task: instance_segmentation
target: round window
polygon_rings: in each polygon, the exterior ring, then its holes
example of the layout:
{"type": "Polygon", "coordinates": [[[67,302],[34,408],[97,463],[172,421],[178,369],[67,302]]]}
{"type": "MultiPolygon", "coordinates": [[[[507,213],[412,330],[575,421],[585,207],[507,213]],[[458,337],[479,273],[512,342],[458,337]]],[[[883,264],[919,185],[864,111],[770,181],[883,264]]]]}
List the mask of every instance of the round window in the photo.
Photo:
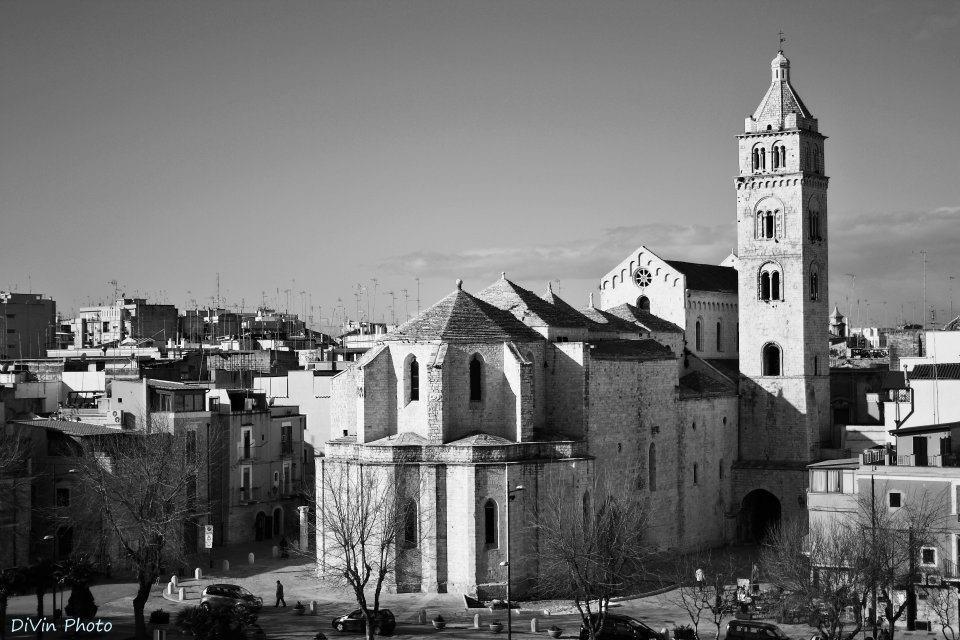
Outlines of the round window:
{"type": "Polygon", "coordinates": [[[643,288],[649,285],[652,281],[652,274],[646,268],[640,268],[635,271],[633,276],[635,282],[639,287],[643,288]]]}

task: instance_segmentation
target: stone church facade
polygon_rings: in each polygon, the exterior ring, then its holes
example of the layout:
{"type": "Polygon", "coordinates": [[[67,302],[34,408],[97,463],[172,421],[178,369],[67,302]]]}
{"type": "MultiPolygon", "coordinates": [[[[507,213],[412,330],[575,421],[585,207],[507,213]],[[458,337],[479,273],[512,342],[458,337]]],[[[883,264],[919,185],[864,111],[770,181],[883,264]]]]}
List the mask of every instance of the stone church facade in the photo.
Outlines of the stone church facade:
{"type": "MultiPolygon", "coordinates": [[[[597,477],[613,474],[619,491],[639,492],[650,507],[650,539],[662,548],[687,549],[758,538],[774,521],[803,514],[806,464],[821,457],[821,443],[828,439],[826,185],[823,169],[823,140],[815,121],[790,84],[789,63],[781,52],[773,61],[771,86],[739,137],[740,172],[736,178],[738,249],[719,266],[665,259],[642,245],[599,280],[599,302],[578,310],[549,289],[538,295],[503,276],[482,290],[468,294],[460,281],[451,293],[385,338],[332,383],[332,422],[335,435],[317,461],[317,500],[326,500],[324,479],[364,469],[415,491],[416,535],[397,563],[391,587],[403,591],[457,591],[481,596],[502,595],[506,581],[506,548],[510,548],[514,591],[522,592],[537,576],[537,542],[529,526],[538,502],[562,495],[572,509],[587,509],[597,477]],[[506,491],[519,484],[524,488],[510,500],[506,491]]],[[[321,567],[330,550],[329,527],[318,508],[317,547],[321,567]]]]}

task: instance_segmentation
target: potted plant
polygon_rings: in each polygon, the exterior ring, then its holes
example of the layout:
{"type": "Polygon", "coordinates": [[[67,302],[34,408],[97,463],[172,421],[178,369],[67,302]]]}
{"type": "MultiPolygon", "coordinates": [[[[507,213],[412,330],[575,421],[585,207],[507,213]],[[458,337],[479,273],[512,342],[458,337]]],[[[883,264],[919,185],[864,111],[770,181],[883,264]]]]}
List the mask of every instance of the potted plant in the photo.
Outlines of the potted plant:
{"type": "Polygon", "coordinates": [[[152,611],[149,616],[149,623],[156,626],[169,625],[170,621],[170,613],[161,608],[152,611]]]}
{"type": "Polygon", "coordinates": [[[297,601],[293,608],[295,615],[304,615],[305,609],[305,605],[301,601],[297,601]]]}
{"type": "Polygon", "coordinates": [[[494,633],[499,633],[504,629],[502,624],[499,620],[495,620],[489,623],[489,630],[494,633]]]}
{"type": "Polygon", "coordinates": [[[432,621],[434,628],[438,630],[441,630],[445,628],[446,622],[442,615],[438,614],[432,621]]]}
{"type": "Polygon", "coordinates": [[[559,638],[562,633],[562,629],[555,624],[550,626],[547,630],[548,635],[553,638],[559,638]]]}

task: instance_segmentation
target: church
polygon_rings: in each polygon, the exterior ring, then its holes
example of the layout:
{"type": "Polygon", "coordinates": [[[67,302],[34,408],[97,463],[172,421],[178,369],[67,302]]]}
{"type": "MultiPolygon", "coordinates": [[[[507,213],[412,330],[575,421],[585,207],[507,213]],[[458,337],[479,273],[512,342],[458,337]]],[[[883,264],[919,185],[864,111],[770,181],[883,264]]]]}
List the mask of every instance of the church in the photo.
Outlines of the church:
{"type": "MultiPolygon", "coordinates": [[[[640,492],[650,507],[649,537],[659,548],[689,549],[757,539],[781,519],[805,517],[806,464],[830,456],[828,350],[826,178],[823,167],[825,137],[790,82],[790,63],[781,50],[772,62],[770,87],[738,137],[739,173],[735,176],[737,251],[717,266],[664,258],[641,245],[598,280],[598,289],[585,308],[577,308],[547,287],[536,293],[502,274],[495,282],[472,292],[459,280],[451,293],[382,339],[331,383],[331,419],[336,436],[317,459],[317,501],[329,500],[327,478],[364,469],[397,486],[415,487],[412,509],[418,515],[403,543],[389,587],[398,591],[461,592],[480,597],[503,597],[507,576],[504,564],[509,549],[515,595],[536,582],[538,541],[528,525],[539,501],[562,495],[572,509],[588,509],[597,476],[616,473],[618,491],[640,492]]],[[[317,555],[320,568],[330,553],[329,524],[317,508],[317,555]]]]}

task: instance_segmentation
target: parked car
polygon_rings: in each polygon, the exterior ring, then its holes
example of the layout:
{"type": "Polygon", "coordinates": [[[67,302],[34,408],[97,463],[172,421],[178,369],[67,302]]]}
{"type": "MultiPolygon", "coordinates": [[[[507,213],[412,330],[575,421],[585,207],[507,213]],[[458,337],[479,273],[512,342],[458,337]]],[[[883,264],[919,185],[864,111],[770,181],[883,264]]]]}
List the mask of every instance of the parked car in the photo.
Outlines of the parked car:
{"type": "MultiPolygon", "coordinates": [[[[662,635],[639,620],[623,615],[607,613],[604,617],[602,626],[597,635],[598,640],[663,640],[662,635]]],[[[589,629],[582,623],[579,636],[580,640],[588,640],[590,636],[589,629]]],[[[596,625],[600,618],[600,614],[591,614],[591,624],[596,625]]]]}
{"type": "MultiPolygon", "coordinates": [[[[343,632],[364,632],[366,628],[366,620],[362,611],[358,609],[348,614],[334,618],[331,625],[338,631],[343,632]]],[[[392,634],[396,626],[395,618],[392,612],[388,609],[379,609],[375,617],[376,625],[373,631],[379,635],[387,635],[392,634]]]]}
{"type": "Polygon", "coordinates": [[[263,602],[261,598],[256,596],[240,585],[228,584],[209,584],[201,593],[200,606],[209,609],[234,608],[243,608],[251,612],[258,612],[262,607],[263,602]]]}
{"type": "Polygon", "coordinates": [[[732,620],[726,625],[726,640],[790,640],[788,636],[775,624],[763,622],[747,620],[732,620]]]}

